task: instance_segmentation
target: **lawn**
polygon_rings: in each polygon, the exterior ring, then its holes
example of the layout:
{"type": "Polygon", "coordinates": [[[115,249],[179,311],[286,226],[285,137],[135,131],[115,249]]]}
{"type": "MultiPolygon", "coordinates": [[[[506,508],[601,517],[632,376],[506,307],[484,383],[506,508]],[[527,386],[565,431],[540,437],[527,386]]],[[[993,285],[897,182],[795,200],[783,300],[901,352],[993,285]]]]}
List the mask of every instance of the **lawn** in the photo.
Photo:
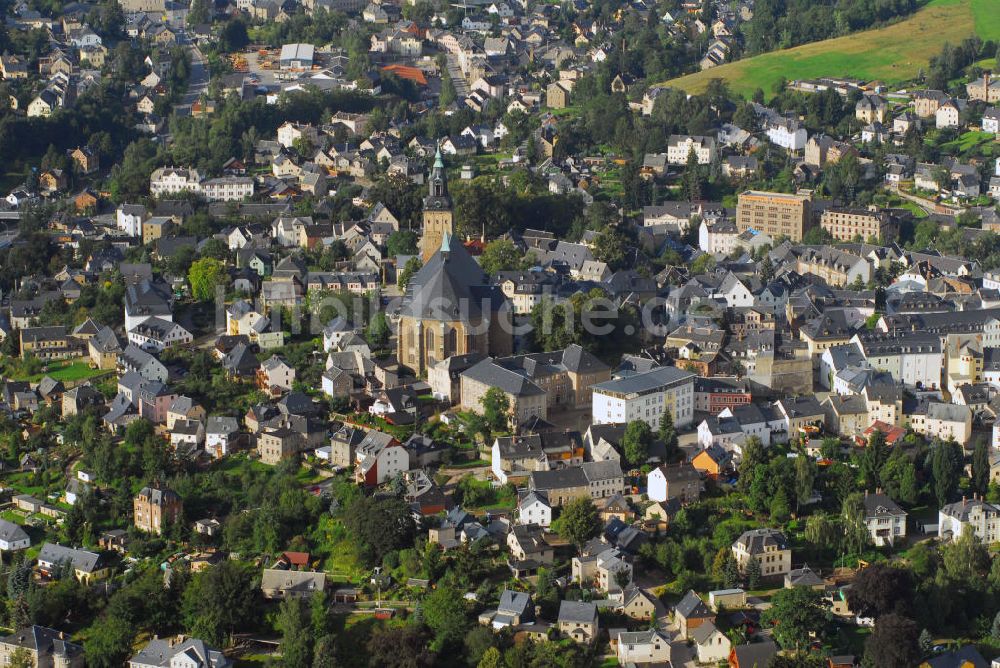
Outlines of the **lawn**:
{"type": "Polygon", "coordinates": [[[764,54],[675,79],[665,84],[692,93],[702,92],[712,78],[723,78],[733,91],[748,97],[757,87],[771,93],[775,83],[784,78],[788,80],[814,78],[824,76],[844,76],[869,80],[879,79],[889,83],[905,81],[914,78],[920,69],[927,67],[930,57],[939,53],[945,41],[955,45],[975,31],[983,40],[1000,38],[1000,15],[995,0],[933,0],[907,19],[885,27],[764,54]]]}
{"type": "Polygon", "coordinates": [[[963,134],[956,140],[943,144],[942,148],[950,152],[957,151],[961,153],[966,153],[975,149],[985,144],[992,144],[995,140],[995,136],[992,132],[971,131],[963,134]]]}
{"type": "Polygon", "coordinates": [[[39,382],[43,377],[48,376],[58,381],[69,382],[84,380],[111,373],[108,369],[92,369],[87,361],[64,361],[47,364],[47,371],[22,377],[12,376],[12,379],[39,382]]]}

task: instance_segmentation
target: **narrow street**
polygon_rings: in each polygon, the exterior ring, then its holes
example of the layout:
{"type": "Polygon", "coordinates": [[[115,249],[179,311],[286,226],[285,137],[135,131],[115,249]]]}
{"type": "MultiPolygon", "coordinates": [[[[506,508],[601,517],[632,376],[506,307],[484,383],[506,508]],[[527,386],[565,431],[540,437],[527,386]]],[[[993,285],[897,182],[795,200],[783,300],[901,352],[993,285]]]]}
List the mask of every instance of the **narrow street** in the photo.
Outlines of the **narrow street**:
{"type": "Polygon", "coordinates": [[[187,91],[175,106],[173,111],[179,116],[185,116],[190,115],[192,106],[207,90],[210,77],[206,61],[199,48],[187,35],[183,34],[180,39],[187,47],[191,60],[191,68],[187,91]]]}

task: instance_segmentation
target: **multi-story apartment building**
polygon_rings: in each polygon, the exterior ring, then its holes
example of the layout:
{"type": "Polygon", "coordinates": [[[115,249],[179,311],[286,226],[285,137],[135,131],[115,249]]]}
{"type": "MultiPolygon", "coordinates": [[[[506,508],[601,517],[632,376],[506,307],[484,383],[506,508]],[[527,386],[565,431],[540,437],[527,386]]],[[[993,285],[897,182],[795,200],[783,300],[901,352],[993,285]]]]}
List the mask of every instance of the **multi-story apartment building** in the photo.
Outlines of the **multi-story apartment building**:
{"type": "Polygon", "coordinates": [[[595,424],[630,422],[634,420],[643,420],[656,430],[664,412],[669,411],[676,426],[683,427],[690,425],[693,419],[694,403],[694,374],[675,367],[658,367],[649,371],[593,385],[592,417],[595,424]]]}
{"type": "Polygon", "coordinates": [[[203,181],[200,185],[201,191],[205,199],[210,202],[219,201],[227,202],[232,201],[241,201],[253,196],[255,187],[253,178],[237,176],[224,176],[203,181]]]}
{"type": "Polygon", "coordinates": [[[698,164],[705,165],[710,164],[716,155],[716,142],[714,138],[705,136],[671,135],[668,142],[667,157],[667,162],[672,165],[686,165],[691,150],[695,153],[698,164]]]}
{"type": "Polygon", "coordinates": [[[760,572],[763,577],[776,577],[785,575],[791,571],[791,551],[789,542],[783,533],[775,529],[764,528],[745,531],[733,544],[732,549],[733,555],[741,572],[746,573],[751,559],[756,559],[760,566],[760,572]]]}
{"type": "Polygon", "coordinates": [[[150,177],[150,191],[153,196],[158,197],[165,194],[175,194],[187,191],[197,193],[201,193],[201,178],[197,170],[192,168],[163,167],[154,170],[150,177]]]}
{"type": "Polygon", "coordinates": [[[812,193],[791,194],[757,191],[745,191],[739,195],[737,210],[737,227],[741,232],[750,229],[767,234],[773,238],[786,235],[793,243],[801,241],[805,233],[812,225],[812,193]]]}
{"type": "Polygon", "coordinates": [[[983,543],[992,543],[1000,541],[1000,506],[985,501],[974,496],[971,500],[963,497],[961,501],[945,505],[939,511],[938,535],[939,539],[957,539],[962,536],[965,531],[972,531],[983,543]]]}
{"type": "Polygon", "coordinates": [[[894,239],[898,233],[898,220],[889,212],[872,209],[841,207],[834,207],[825,210],[820,219],[820,225],[836,239],[842,241],[850,241],[859,236],[864,242],[872,238],[887,241],[894,239]]]}
{"type": "Polygon", "coordinates": [[[907,513],[900,508],[891,498],[881,493],[870,494],[866,492],[864,499],[865,521],[873,544],[877,547],[891,546],[898,540],[905,539],[906,533],[906,521],[907,513]]]}
{"type": "Polygon", "coordinates": [[[144,487],[139,492],[133,501],[134,519],[135,526],[142,531],[159,534],[163,531],[168,522],[175,522],[180,518],[182,503],[180,496],[174,490],[144,487]]]}

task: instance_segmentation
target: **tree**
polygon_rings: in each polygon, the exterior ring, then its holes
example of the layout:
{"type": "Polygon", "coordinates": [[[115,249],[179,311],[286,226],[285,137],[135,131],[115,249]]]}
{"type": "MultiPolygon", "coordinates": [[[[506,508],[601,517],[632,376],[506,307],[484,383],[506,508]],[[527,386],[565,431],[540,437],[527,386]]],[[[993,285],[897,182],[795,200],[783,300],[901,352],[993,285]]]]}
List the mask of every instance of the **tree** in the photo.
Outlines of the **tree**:
{"type": "Polygon", "coordinates": [[[951,580],[966,587],[982,588],[991,569],[991,563],[988,549],[971,528],[966,528],[959,537],[941,548],[942,564],[944,571],[951,580]]]}
{"type": "Polygon", "coordinates": [[[949,502],[957,490],[959,477],[962,467],[962,456],[958,445],[951,441],[941,441],[934,446],[931,453],[931,466],[934,483],[934,491],[939,507],[949,502]]]}
{"type": "Polygon", "coordinates": [[[391,258],[401,255],[415,255],[418,251],[418,237],[415,231],[403,229],[394,232],[388,236],[386,243],[387,256],[391,258]]]}
{"type": "Polygon", "coordinates": [[[315,644],[312,668],[336,668],[337,664],[335,652],[335,640],[336,638],[334,634],[328,634],[320,637],[315,644]]]}
{"type": "Polygon", "coordinates": [[[290,598],[282,601],[280,606],[276,626],[283,633],[280,647],[282,656],[282,665],[291,668],[310,668],[312,662],[313,652],[312,642],[313,637],[308,618],[305,600],[300,598],[290,598]]]}
{"type": "Polygon", "coordinates": [[[449,585],[440,585],[423,602],[424,619],[426,624],[436,636],[430,648],[436,652],[450,646],[456,647],[460,644],[466,632],[468,625],[465,603],[461,593],[449,585]]]}
{"type": "Polygon", "coordinates": [[[413,275],[417,273],[423,266],[422,260],[418,257],[411,257],[407,261],[399,275],[397,282],[400,288],[405,290],[413,275]]]}
{"type": "Polygon", "coordinates": [[[477,668],[503,668],[503,660],[500,651],[495,647],[491,647],[485,652],[477,665],[477,668]]]}
{"type": "Polygon", "coordinates": [[[801,455],[795,460],[795,477],[796,509],[801,508],[802,504],[810,499],[813,493],[813,486],[815,482],[816,474],[816,466],[814,461],[809,456],[801,455]]]}
{"type": "Polygon", "coordinates": [[[667,460],[673,459],[678,451],[678,436],[673,421],[672,411],[664,410],[659,421],[658,436],[665,446],[667,460]]]}
{"type": "Polygon", "coordinates": [[[228,277],[225,266],[221,261],[208,257],[195,260],[188,271],[188,278],[193,297],[200,301],[207,301],[215,298],[216,286],[226,285],[228,277]]]}
{"type": "Polygon", "coordinates": [[[928,629],[924,628],[921,632],[918,638],[918,644],[921,654],[925,656],[930,654],[934,645],[933,637],[928,629]]]}
{"type": "Polygon", "coordinates": [[[19,647],[10,655],[7,664],[8,668],[34,668],[35,664],[34,658],[27,648],[19,647]]]}
{"type": "Polygon", "coordinates": [[[224,51],[232,53],[243,49],[249,42],[249,38],[246,23],[238,19],[231,19],[224,26],[220,34],[220,45],[224,51]]]}
{"type": "Polygon", "coordinates": [[[845,542],[848,550],[852,550],[855,554],[860,553],[870,540],[870,536],[865,519],[866,515],[864,504],[864,497],[859,493],[851,493],[844,501],[842,505],[842,518],[845,530],[845,542]]]}
{"type": "Polygon", "coordinates": [[[820,512],[810,515],[806,520],[804,532],[805,539],[821,551],[831,548],[838,534],[836,525],[830,516],[825,513],[820,512]]]}
{"type": "Polygon", "coordinates": [[[889,613],[907,613],[914,589],[912,574],[908,570],[882,564],[874,564],[859,571],[847,595],[847,601],[851,610],[861,617],[872,617],[878,619],[889,613]]]}
{"type": "Polygon", "coordinates": [[[758,587],[762,573],[761,572],[761,566],[759,560],[755,557],[751,556],[746,565],[746,574],[747,585],[750,590],[754,590],[758,587]]]}
{"type": "Polygon", "coordinates": [[[563,509],[558,521],[558,531],[559,535],[580,547],[600,532],[601,524],[596,508],[589,497],[581,497],[569,502],[563,509]]]}
{"type": "Polygon", "coordinates": [[[358,555],[367,565],[381,564],[384,557],[390,552],[411,546],[415,532],[415,525],[408,505],[403,501],[395,497],[379,499],[368,497],[359,497],[344,509],[343,522],[354,539],[358,555]]]}
{"type": "Polygon", "coordinates": [[[431,668],[434,664],[435,655],[429,648],[428,638],[418,625],[411,625],[394,628],[379,628],[373,632],[366,646],[369,664],[373,668],[431,668]]]}
{"type": "Polygon", "coordinates": [[[874,430],[870,436],[867,446],[863,452],[859,464],[859,469],[862,479],[864,488],[873,492],[879,485],[880,479],[880,471],[888,456],[885,434],[879,430],[874,430]]]}
{"type": "Polygon", "coordinates": [[[751,436],[747,440],[743,448],[743,457],[739,467],[739,478],[738,483],[740,491],[745,492],[749,490],[750,486],[754,479],[756,471],[759,467],[767,465],[767,455],[763,445],[759,438],[755,436],[751,436]]]}
{"type": "Polygon", "coordinates": [[[919,630],[916,623],[910,619],[894,613],[890,613],[879,618],[865,646],[864,665],[879,668],[909,668],[919,664],[921,655],[918,643],[919,630]]]}
{"type": "Polygon", "coordinates": [[[259,608],[257,599],[258,587],[254,586],[253,578],[248,568],[237,562],[226,560],[214,567],[196,574],[185,589],[181,600],[181,612],[185,628],[193,635],[217,646],[223,645],[229,634],[252,623],[259,608]]]}
{"type": "Polygon", "coordinates": [[[521,253],[509,238],[499,238],[487,243],[480,258],[480,264],[484,272],[491,277],[502,271],[510,271],[518,268],[522,258],[521,253]]]}
{"type": "Polygon", "coordinates": [[[503,431],[509,428],[511,407],[507,394],[501,389],[497,387],[490,387],[483,395],[479,401],[483,409],[483,415],[489,428],[493,431],[503,431]]]}
{"type": "Polygon", "coordinates": [[[373,347],[382,348],[388,343],[391,334],[388,321],[384,312],[380,311],[373,314],[366,331],[366,339],[373,347]]]}
{"type": "Polygon", "coordinates": [[[988,446],[985,439],[980,437],[976,442],[973,454],[971,484],[972,490],[984,495],[988,490],[990,474],[990,467],[988,446]]]}
{"type": "Polygon", "coordinates": [[[641,420],[634,420],[628,423],[622,438],[622,444],[625,458],[628,464],[634,467],[645,463],[648,457],[648,452],[653,440],[652,430],[646,422],[641,420]]]}
{"type": "Polygon", "coordinates": [[[212,3],[207,0],[193,0],[186,18],[187,25],[196,25],[210,22],[212,9],[212,3]]]}
{"type": "Polygon", "coordinates": [[[774,278],[775,268],[769,254],[765,254],[764,257],[759,266],[759,276],[762,283],[766,285],[774,278]]]}
{"type": "Polygon", "coordinates": [[[626,237],[616,226],[608,225],[598,233],[594,241],[593,248],[594,257],[599,261],[605,262],[612,271],[620,269],[625,265],[630,252],[629,243],[626,237]]]}
{"type": "Polygon", "coordinates": [[[690,273],[692,276],[707,273],[715,267],[716,263],[715,257],[708,253],[703,253],[697,257],[691,262],[690,269],[690,273]]]}
{"type": "Polygon", "coordinates": [[[132,653],[132,644],[135,634],[135,628],[126,619],[110,615],[106,615],[93,625],[84,644],[84,651],[87,665],[97,668],[118,668],[126,662],[132,653]]]}
{"type": "Polygon", "coordinates": [[[688,201],[699,201],[702,197],[702,181],[703,177],[697,154],[692,146],[689,150],[686,162],[684,174],[684,186],[688,201]]]}
{"type": "Polygon", "coordinates": [[[827,614],[821,593],[809,587],[794,587],[790,589],[781,589],[771,598],[771,607],[765,612],[764,621],[774,627],[774,635],[783,648],[798,651],[809,642],[811,632],[819,633],[827,620],[827,614]]]}

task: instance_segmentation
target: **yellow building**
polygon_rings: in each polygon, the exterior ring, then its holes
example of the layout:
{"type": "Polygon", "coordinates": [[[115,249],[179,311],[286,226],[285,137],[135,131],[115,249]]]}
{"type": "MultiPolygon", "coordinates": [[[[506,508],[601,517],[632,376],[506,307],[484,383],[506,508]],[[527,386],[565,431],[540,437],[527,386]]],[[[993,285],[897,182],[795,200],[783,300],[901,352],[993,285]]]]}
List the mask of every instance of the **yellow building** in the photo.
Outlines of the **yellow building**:
{"type": "Polygon", "coordinates": [[[781,236],[786,237],[793,242],[801,241],[805,233],[812,225],[812,194],[791,194],[757,191],[744,191],[739,196],[737,210],[737,226],[740,232],[750,229],[765,233],[775,239],[781,236]]]}

